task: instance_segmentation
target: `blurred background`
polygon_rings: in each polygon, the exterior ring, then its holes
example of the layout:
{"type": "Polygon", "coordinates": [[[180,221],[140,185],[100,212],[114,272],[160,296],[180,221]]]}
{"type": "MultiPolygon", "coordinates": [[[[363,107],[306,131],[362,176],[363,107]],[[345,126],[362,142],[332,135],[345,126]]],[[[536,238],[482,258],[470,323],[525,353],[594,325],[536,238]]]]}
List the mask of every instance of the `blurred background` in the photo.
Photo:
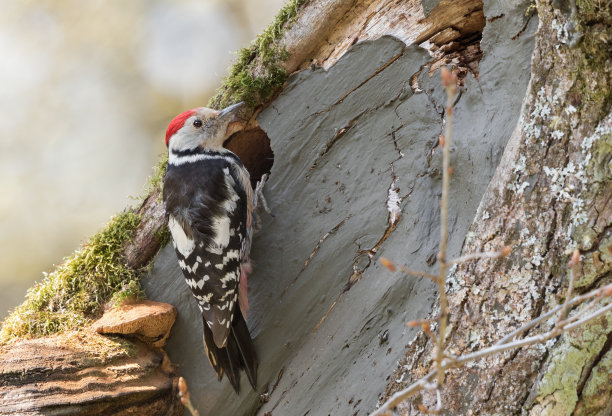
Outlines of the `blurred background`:
{"type": "Polygon", "coordinates": [[[27,289],[106,223],[113,214],[138,201],[131,198],[140,195],[160,154],[165,151],[164,137],[167,124],[177,113],[206,104],[230,66],[238,49],[246,45],[269,24],[284,0],[0,0],[0,205],[0,320],[22,301],[27,289]]]}

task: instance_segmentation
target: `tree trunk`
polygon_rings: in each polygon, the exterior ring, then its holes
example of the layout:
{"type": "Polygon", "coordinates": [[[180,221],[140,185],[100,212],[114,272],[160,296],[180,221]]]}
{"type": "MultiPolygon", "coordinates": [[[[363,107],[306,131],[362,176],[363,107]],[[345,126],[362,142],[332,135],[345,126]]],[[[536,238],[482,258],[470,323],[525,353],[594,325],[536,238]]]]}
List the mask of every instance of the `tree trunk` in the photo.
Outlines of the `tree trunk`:
{"type": "MultiPolygon", "coordinates": [[[[581,269],[574,288],[580,294],[611,281],[612,171],[612,118],[610,114],[610,21],[610,6],[602,6],[598,13],[589,13],[587,7],[574,9],[568,4],[537,2],[539,25],[531,67],[531,79],[521,114],[498,168],[481,202],[463,249],[464,253],[490,250],[508,244],[514,246],[510,258],[502,260],[479,260],[460,266],[450,277],[451,330],[447,337],[453,355],[465,354],[492,344],[501,337],[564,301],[570,273],[567,264],[575,247],[581,251],[581,269]]],[[[611,414],[612,328],[609,324],[612,313],[552,342],[481,359],[466,369],[455,370],[448,375],[443,393],[443,404],[455,414],[514,414],[559,415],[611,414]]],[[[405,380],[401,383],[390,383],[387,392],[395,391],[429,369],[431,342],[420,335],[407,351],[402,368],[394,375],[405,380]]],[[[401,414],[420,414],[416,403],[402,405],[401,414]]],[[[426,407],[435,405],[434,397],[426,396],[422,402],[426,407]]],[[[550,328],[553,320],[532,331],[550,328]]]]}
{"type": "MultiPolygon", "coordinates": [[[[430,371],[432,344],[406,321],[437,316],[435,284],[427,280],[392,273],[378,263],[381,256],[429,273],[436,268],[441,172],[439,137],[443,133],[445,95],[437,69],[449,64],[462,80],[461,94],[454,106],[449,256],[513,245],[509,259],[466,262],[451,272],[447,289],[450,301],[449,351],[456,355],[485,347],[565,299],[568,253],[579,247],[583,257],[575,291],[582,292],[609,282],[612,265],[612,223],[610,79],[611,7],[603,2],[538,1],[536,11],[529,1],[426,0],[295,0],[285,14],[295,19],[275,22],[272,46],[260,37],[212,101],[218,106],[244,94],[243,80],[258,79],[269,88],[280,68],[291,74],[281,89],[256,91],[254,117],[248,130],[234,137],[228,145],[245,163],[255,180],[268,170],[271,176],[264,192],[275,217],[262,214],[262,226],[253,243],[254,274],[249,277],[250,314],[247,321],[260,358],[258,392],[251,391],[245,377],[238,397],[225,379],[219,384],[204,355],[200,313],[184,280],[171,245],[163,246],[142,282],[148,298],[173,304],[180,312],[165,349],[180,374],[186,378],[193,400],[202,415],[284,415],[369,414],[381,400],[430,371]]],[[[610,398],[611,337],[607,317],[554,342],[493,356],[448,374],[442,397],[447,414],[607,414],[610,398]]],[[[140,208],[143,220],[123,252],[128,265],[139,269],[148,264],[164,240],[164,217],[157,187],[140,208]]],[[[435,407],[434,398],[426,394],[400,408],[402,414],[420,413],[418,406],[435,407]]]]}

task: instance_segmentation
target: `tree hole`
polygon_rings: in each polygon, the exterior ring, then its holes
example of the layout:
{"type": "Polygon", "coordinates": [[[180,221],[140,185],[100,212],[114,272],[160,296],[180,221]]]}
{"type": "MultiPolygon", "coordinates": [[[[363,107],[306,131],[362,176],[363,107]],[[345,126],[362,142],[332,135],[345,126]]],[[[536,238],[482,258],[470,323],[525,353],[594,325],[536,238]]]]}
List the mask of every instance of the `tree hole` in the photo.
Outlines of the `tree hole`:
{"type": "Polygon", "coordinates": [[[274,155],[270,145],[270,141],[267,135],[262,129],[257,127],[238,132],[231,136],[225,143],[225,147],[237,155],[241,160],[249,172],[253,188],[264,174],[269,174],[274,160],[274,155]]]}

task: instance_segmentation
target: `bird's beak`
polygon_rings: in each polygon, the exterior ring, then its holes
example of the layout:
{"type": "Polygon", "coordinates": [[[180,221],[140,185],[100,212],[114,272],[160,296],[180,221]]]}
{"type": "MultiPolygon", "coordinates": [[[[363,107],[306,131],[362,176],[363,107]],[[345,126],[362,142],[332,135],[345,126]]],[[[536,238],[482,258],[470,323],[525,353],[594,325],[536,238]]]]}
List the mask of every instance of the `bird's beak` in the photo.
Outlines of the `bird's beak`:
{"type": "Polygon", "coordinates": [[[219,119],[227,123],[226,138],[237,132],[243,129],[246,125],[247,119],[246,114],[246,105],[242,102],[240,102],[224,109],[219,113],[219,119]]]}

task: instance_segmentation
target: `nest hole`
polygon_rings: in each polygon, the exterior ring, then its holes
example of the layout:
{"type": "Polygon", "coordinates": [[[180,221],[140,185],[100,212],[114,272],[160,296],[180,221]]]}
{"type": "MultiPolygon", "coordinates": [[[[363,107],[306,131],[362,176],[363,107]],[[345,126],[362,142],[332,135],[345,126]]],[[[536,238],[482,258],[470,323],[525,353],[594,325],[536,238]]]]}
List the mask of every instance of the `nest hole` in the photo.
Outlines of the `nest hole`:
{"type": "Polygon", "coordinates": [[[269,174],[273,165],[274,155],[270,145],[270,140],[265,131],[258,127],[237,132],[225,142],[225,147],[237,155],[250,173],[251,185],[254,187],[264,174],[269,174]]]}

